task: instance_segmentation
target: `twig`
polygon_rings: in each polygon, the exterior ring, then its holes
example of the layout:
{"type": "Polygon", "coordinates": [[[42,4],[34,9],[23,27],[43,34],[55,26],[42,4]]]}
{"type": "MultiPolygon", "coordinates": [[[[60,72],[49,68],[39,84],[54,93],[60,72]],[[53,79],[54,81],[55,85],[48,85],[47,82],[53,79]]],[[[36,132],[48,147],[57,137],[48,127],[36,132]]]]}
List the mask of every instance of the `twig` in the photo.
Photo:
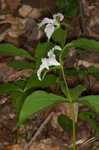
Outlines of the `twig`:
{"type": "Polygon", "coordinates": [[[99,140],[99,136],[95,136],[97,137],[91,137],[93,138],[89,139],[83,143],[80,147],[81,148],[89,144],[93,143],[98,140],[99,140]]]}
{"type": "Polygon", "coordinates": [[[85,0],[78,0],[79,4],[79,8],[80,20],[80,24],[83,35],[87,35],[88,33],[86,26],[85,15],[85,7],[86,5],[85,0]]]}
{"type": "Polygon", "coordinates": [[[49,121],[53,115],[54,113],[55,112],[51,112],[41,125],[40,127],[34,135],[31,140],[27,145],[26,143],[23,150],[29,150],[31,145],[32,145],[32,144],[36,139],[38,136],[42,131],[44,127],[49,121]]]}
{"type": "MultiPolygon", "coordinates": [[[[76,142],[76,146],[78,146],[78,148],[83,148],[88,145],[95,142],[95,141],[99,140],[99,136],[95,136],[97,137],[93,137],[87,140],[84,138],[85,139],[81,139],[77,141],[76,142]]],[[[69,148],[73,148],[73,144],[72,143],[69,147],[69,148]]]]}

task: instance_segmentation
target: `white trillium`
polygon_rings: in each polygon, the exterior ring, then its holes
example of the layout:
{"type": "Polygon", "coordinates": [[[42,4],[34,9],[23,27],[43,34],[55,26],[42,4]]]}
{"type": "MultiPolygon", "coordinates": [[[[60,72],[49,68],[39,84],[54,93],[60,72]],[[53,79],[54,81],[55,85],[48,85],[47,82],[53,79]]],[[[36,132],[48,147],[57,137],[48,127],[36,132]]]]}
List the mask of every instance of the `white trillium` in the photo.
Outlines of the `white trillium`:
{"type": "Polygon", "coordinates": [[[45,30],[44,30],[46,34],[46,35],[48,38],[49,39],[50,39],[55,29],[55,28],[59,26],[59,22],[58,24],[57,19],[58,16],[61,22],[64,18],[64,16],[60,13],[55,14],[53,15],[53,19],[46,18],[45,17],[39,25],[39,28],[43,26],[41,25],[46,25],[45,30]]]}
{"type": "Polygon", "coordinates": [[[60,17],[60,21],[61,21],[65,18],[64,17],[61,13],[56,13],[58,14],[54,14],[53,17],[55,19],[58,17],[60,17]]]}
{"type": "Polygon", "coordinates": [[[45,30],[46,35],[48,38],[49,39],[50,39],[55,29],[56,28],[52,25],[54,24],[47,24],[45,30]]]}
{"type": "Polygon", "coordinates": [[[42,64],[41,63],[40,67],[37,72],[38,79],[41,80],[41,77],[40,76],[43,70],[45,69],[49,70],[49,67],[52,66],[59,66],[60,64],[56,59],[56,57],[54,53],[54,50],[58,50],[61,51],[61,47],[60,47],[56,45],[56,46],[51,49],[48,53],[48,58],[44,58],[41,60],[42,64]]]}

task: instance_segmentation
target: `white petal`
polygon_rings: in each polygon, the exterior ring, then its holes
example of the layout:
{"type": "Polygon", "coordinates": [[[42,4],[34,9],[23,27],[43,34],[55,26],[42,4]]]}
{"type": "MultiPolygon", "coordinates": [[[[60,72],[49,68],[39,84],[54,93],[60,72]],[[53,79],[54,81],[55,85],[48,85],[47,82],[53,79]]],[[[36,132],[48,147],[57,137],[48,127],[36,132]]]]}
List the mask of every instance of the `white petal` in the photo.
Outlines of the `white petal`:
{"type": "Polygon", "coordinates": [[[59,15],[60,19],[61,22],[64,18],[63,14],[59,13],[55,14],[54,13],[53,18],[56,19],[59,15]]]}
{"type": "Polygon", "coordinates": [[[53,19],[53,25],[55,26],[59,26],[59,24],[56,19],[53,19]]]}
{"type": "Polygon", "coordinates": [[[48,58],[49,56],[48,61],[48,66],[57,66],[61,64],[56,60],[56,55],[55,57],[54,50],[56,49],[52,48],[48,53],[48,58]]]}
{"type": "Polygon", "coordinates": [[[48,52],[48,56],[49,58],[54,57],[55,53],[54,55],[54,49],[52,49],[48,52]]]}
{"type": "Polygon", "coordinates": [[[60,46],[56,45],[54,48],[54,50],[58,50],[61,51],[62,50],[60,46]]]}
{"type": "Polygon", "coordinates": [[[38,79],[41,80],[41,77],[40,76],[43,70],[45,69],[49,69],[48,62],[47,58],[45,58],[40,61],[42,61],[42,65],[41,63],[40,67],[37,72],[38,79]]]}
{"type": "Polygon", "coordinates": [[[42,63],[39,68],[37,72],[38,79],[41,80],[41,77],[40,76],[43,70],[45,69],[49,70],[49,67],[52,66],[59,66],[60,64],[56,59],[56,57],[54,53],[54,50],[61,50],[61,47],[57,45],[51,49],[48,53],[48,58],[43,58],[41,61],[42,63]]]}
{"type": "Polygon", "coordinates": [[[42,25],[46,24],[50,24],[48,23],[52,24],[53,23],[53,19],[46,18],[45,17],[39,25],[38,23],[39,29],[42,25]]]}
{"type": "Polygon", "coordinates": [[[48,38],[49,39],[50,39],[53,33],[55,28],[53,24],[50,24],[46,25],[45,31],[46,35],[48,38]]]}
{"type": "Polygon", "coordinates": [[[49,66],[59,66],[61,64],[55,59],[57,58],[52,57],[54,58],[49,58],[49,61],[48,59],[49,66]]]}
{"type": "Polygon", "coordinates": [[[48,57],[50,57],[51,59],[51,57],[55,58],[54,50],[58,50],[61,51],[62,50],[60,46],[57,45],[53,47],[48,53],[48,57]]]}

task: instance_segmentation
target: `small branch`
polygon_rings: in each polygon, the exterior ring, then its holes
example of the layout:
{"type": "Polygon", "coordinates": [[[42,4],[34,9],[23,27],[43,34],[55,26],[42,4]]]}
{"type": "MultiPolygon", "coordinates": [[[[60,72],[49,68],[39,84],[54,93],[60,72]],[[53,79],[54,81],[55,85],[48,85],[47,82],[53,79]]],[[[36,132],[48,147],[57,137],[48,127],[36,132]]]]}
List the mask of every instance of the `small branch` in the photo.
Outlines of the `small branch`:
{"type": "Polygon", "coordinates": [[[80,19],[80,24],[83,35],[87,35],[88,33],[86,25],[85,16],[85,8],[86,4],[85,0],[78,0],[79,5],[79,9],[80,19]]]}
{"type": "Polygon", "coordinates": [[[93,137],[84,142],[80,147],[81,148],[85,146],[93,143],[98,140],[99,140],[99,135],[95,137],[93,137]]]}
{"type": "Polygon", "coordinates": [[[41,125],[40,127],[34,135],[31,140],[27,145],[26,143],[23,150],[29,150],[31,145],[32,145],[32,144],[36,139],[38,136],[42,131],[45,126],[49,121],[53,115],[54,113],[55,112],[51,112],[41,125]]]}

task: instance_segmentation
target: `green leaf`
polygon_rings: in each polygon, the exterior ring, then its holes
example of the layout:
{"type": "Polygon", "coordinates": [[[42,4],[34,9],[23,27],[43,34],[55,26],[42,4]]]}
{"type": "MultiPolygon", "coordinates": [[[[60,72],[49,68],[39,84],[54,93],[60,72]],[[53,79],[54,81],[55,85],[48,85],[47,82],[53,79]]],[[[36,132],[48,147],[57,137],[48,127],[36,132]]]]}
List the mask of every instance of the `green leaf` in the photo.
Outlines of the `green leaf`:
{"type": "Polygon", "coordinates": [[[13,91],[12,93],[11,91],[12,103],[15,108],[17,113],[19,113],[24,102],[25,97],[26,99],[26,94],[18,91],[17,93],[17,91],[13,91]]]}
{"type": "Polygon", "coordinates": [[[43,88],[48,87],[52,85],[56,84],[57,80],[58,77],[54,75],[49,74],[45,76],[45,78],[41,81],[38,79],[37,74],[32,75],[30,78],[29,78],[25,87],[25,91],[31,88],[43,88]]]}
{"type": "Polygon", "coordinates": [[[79,54],[86,55],[87,57],[88,53],[88,52],[84,50],[82,50],[78,48],[76,48],[76,52],[79,54]]]}
{"type": "Polygon", "coordinates": [[[10,92],[15,91],[19,91],[23,92],[24,87],[25,83],[22,81],[17,81],[14,83],[6,83],[0,84],[0,95],[3,95],[10,92]]]}
{"type": "Polygon", "coordinates": [[[66,8],[64,10],[65,16],[70,17],[68,18],[72,18],[77,12],[78,8],[78,1],[76,0],[66,0],[66,8]]]}
{"type": "MultiPolygon", "coordinates": [[[[82,85],[79,85],[74,88],[70,89],[69,88],[70,94],[71,96],[73,101],[76,101],[81,94],[86,90],[86,87],[82,85]]],[[[61,84],[61,89],[65,96],[67,96],[67,92],[64,84],[61,84]]]]}
{"type": "Polygon", "coordinates": [[[34,63],[32,63],[25,61],[12,61],[14,62],[9,62],[7,65],[16,69],[34,69],[34,63]]]}
{"type": "Polygon", "coordinates": [[[38,69],[41,63],[41,59],[47,57],[48,53],[49,50],[53,48],[54,44],[53,46],[53,43],[49,42],[44,42],[46,43],[39,43],[36,49],[35,50],[35,57],[37,61],[36,62],[36,71],[38,69]]]}
{"type": "Polygon", "coordinates": [[[56,3],[57,8],[58,6],[59,11],[61,11],[66,7],[64,1],[62,0],[57,0],[56,3]]]}
{"type": "Polygon", "coordinates": [[[68,131],[72,129],[72,120],[68,119],[70,118],[66,116],[67,115],[62,114],[60,116],[59,114],[58,121],[58,122],[61,127],[64,131],[68,131]]]}
{"type": "Polygon", "coordinates": [[[53,46],[53,43],[49,42],[44,42],[46,43],[39,43],[36,49],[35,50],[35,58],[41,59],[42,58],[47,57],[48,51],[53,48],[54,44],[53,46]]]}
{"type": "Polygon", "coordinates": [[[86,96],[78,99],[78,102],[82,103],[88,106],[93,110],[99,115],[99,95],[92,95],[90,96],[86,96]]]}
{"type": "Polygon", "coordinates": [[[55,95],[56,94],[50,94],[43,91],[36,91],[32,93],[32,94],[27,97],[24,103],[20,112],[19,118],[18,122],[17,127],[20,127],[21,124],[25,122],[28,118],[33,117],[36,113],[41,111],[45,109],[54,105],[54,104],[61,103],[65,102],[67,99],[63,97],[55,95]]]}
{"type": "Polygon", "coordinates": [[[10,44],[0,44],[0,56],[21,56],[26,58],[33,59],[33,58],[28,52],[21,48],[16,48],[14,45],[10,44]]]}
{"type": "Polygon", "coordinates": [[[25,86],[25,81],[19,80],[17,80],[14,84],[18,87],[23,90],[25,86]]]}
{"type": "Polygon", "coordinates": [[[95,66],[92,66],[88,67],[88,72],[91,73],[99,73],[99,68],[93,67],[95,66]]]}
{"type": "Polygon", "coordinates": [[[3,83],[5,84],[0,84],[0,95],[3,95],[12,91],[16,91],[21,89],[18,87],[13,83],[3,83]]]}
{"type": "Polygon", "coordinates": [[[82,39],[74,40],[70,43],[69,43],[71,47],[84,48],[82,49],[97,51],[95,52],[99,52],[99,42],[95,40],[88,39],[84,38],[80,38],[82,39]]]}
{"type": "Polygon", "coordinates": [[[95,120],[93,120],[91,116],[95,113],[92,112],[80,112],[78,118],[79,116],[79,119],[88,121],[95,130],[96,131],[96,135],[99,135],[99,128],[95,120]]]}
{"type": "Polygon", "coordinates": [[[85,90],[86,92],[86,87],[82,85],[79,85],[74,88],[70,89],[70,92],[73,99],[76,100],[85,90]]]}
{"type": "Polygon", "coordinates": [[[69,48],[64,47],[61,53],[61,59],[64,59],[64,56],[67,56],[70,51],[69,48]]]}
{"type": "Polygon", "coordinates": [[[77,13],[78,7],[78,1],[77,0],[73,1],[75,0],[64,0],[66,1],[62,0],[57,0],[56,3],[57,6],[59,11],[65,14],[65,16],[71,18],[77,13]]]}
{"type": "Polygon", "coordinates": [[[80,71],[79,69],[78,76],[81,81],[88,73],[86,70],[82,69],[80,71]]]}
{"type": "Polygon", "coordinates": [[[63,47],[66,41],[66,30],[65,32],[62,28],[58,28],[57,31],[56,29],[52,36],[53,40],[55,40],[57,42],[63,47]]]}

